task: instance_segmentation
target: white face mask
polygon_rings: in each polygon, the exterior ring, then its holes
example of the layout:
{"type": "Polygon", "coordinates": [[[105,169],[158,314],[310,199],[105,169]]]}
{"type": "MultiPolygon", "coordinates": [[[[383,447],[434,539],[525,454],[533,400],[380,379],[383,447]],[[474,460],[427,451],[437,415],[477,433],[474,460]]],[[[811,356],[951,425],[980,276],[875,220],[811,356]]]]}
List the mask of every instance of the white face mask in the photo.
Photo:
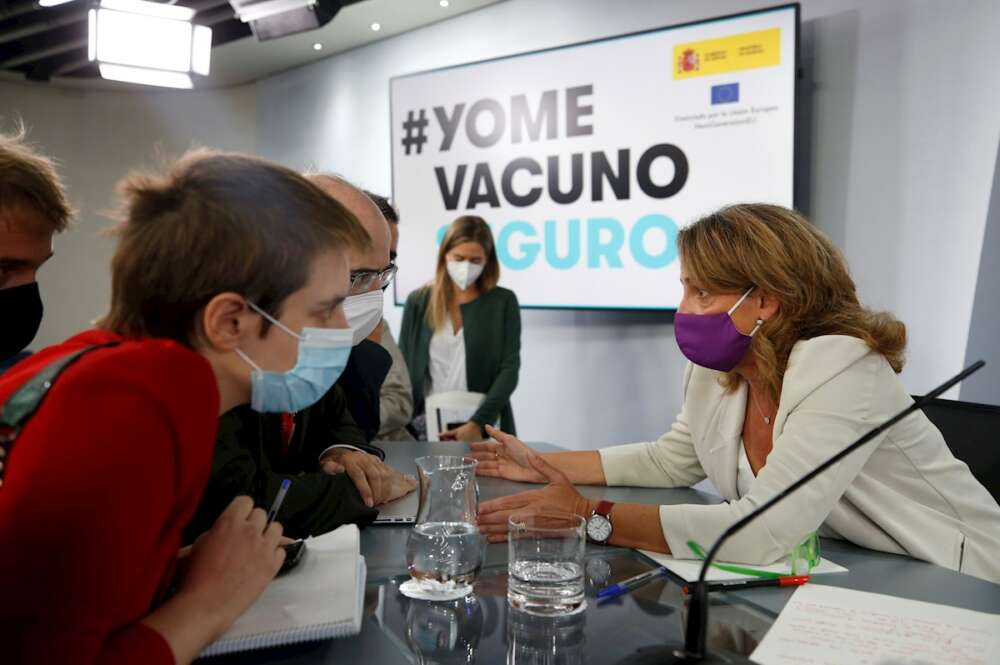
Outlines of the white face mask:
{"type": "Polygon", "coordinates": [[[383,315],[383,292],[380,288],[376,290],[347,297],[343,304],[345,315],[353,333],[353,346],[357,346],[361,341],[368,337],[377,326],[383,315]]]}
{"type": "Polygon", "coordinates": [[[447,270],[450,277],[459,288],[464,291],[474,284],[484,270],[484,265],[471,263],[470,261],[453,261],[449,260],[447,263],[447,270]]]}

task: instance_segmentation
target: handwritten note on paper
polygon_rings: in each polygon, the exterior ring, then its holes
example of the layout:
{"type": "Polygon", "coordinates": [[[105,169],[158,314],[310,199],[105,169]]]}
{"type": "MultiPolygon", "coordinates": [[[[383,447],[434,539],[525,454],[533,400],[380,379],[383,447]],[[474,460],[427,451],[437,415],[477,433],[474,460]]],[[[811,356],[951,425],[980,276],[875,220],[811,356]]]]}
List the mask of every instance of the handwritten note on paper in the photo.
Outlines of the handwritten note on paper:
{"type": "Polygon", "coordinates": [[[994,665],[1000,662],[1000,616],[889,596],[810,583],[797,589],[752,656],[754,661],[763,665],[916,665],[944,663],[951,665],[994,665]]]}

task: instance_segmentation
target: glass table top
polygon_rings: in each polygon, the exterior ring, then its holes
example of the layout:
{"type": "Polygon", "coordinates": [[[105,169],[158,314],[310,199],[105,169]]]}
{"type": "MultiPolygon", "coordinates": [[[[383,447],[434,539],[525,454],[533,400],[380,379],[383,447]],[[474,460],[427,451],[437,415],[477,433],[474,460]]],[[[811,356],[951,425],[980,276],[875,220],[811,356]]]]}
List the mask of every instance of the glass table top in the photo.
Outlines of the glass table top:
{"type": "MultiPolygon", "coordinates": [[[[409,600],[397,592],[400,584],[407,579],[405,553],[409,526],[370,526],[361,532],[361,550],[368,568],[365,613],[360,634],[346,638],[298,644],[199,660],[208,665],[398,665],[425,663],[540,664],[623,663],[640,649],[680,643],[686,615],[685,596],[679,586],[663,577],[607,603],[596,604],[596,590],[653,568],[655,564],[637,551],[588,545],[585,565],[587,606],[581,614],[559,619],[534,618],[510,609],[506,601],[507,545],[494,543],[486,547],[485,564],[471,597],[451,604],[409,600]]],[[[821,583],[1000,614],[1000,594],[997,585],[904,556],[867,550],[843,541],[823,539],[823,555],[849,569],[848,574],[823,576],[821,583]]],[[[707,632],[707,649],[746,655],[754,650],[792,594],[792,589],[759,588],[712,593],[707,632]]],[[[718,499],[692,489],[579,487],[589,497],[646,504],[715,503],[718,499]]],[[[393,466],[401,469],[417,455],[454,454],[457,443],[405,442],[383,444],[393,466]]],[[[532,487],[493,478],[479,479],[483,500],[517,492],[532,487]]],[[[553,446],[531,444],[539,450],[559,450],[553,446]]]]}
{"type": "MultiPolygon", "coordinates": [[[[368,580],[365,610],[382,634],[398,648],[405,661],[422,665],[465,665],[475,663],[519,665],[564,665],[626,662],[638,649],[682,641],[682,624],[686,618],[685,595],[678,584],[661,577],[621,597],[597,603],[596,592],[608,584],[618,582],[655,567],[647,558],[634,551],[616,549],[602,552],[588,552],[585,568],[586,608],[575,615],[555,618],[532,616],[511,608],[507,602],[507,566],[495,565],[484,569],[475,583],[473,594],[457,601],[435,602],[409,599],[399,592],[399,585],[408,579],[407,574],[368,580]]],[[[708,646],[711,651],[723,650],[744,655],[751,653],[776,617],[774,613],[728,594],[725,599],[713,599],[709,614],[708,646]]]]}

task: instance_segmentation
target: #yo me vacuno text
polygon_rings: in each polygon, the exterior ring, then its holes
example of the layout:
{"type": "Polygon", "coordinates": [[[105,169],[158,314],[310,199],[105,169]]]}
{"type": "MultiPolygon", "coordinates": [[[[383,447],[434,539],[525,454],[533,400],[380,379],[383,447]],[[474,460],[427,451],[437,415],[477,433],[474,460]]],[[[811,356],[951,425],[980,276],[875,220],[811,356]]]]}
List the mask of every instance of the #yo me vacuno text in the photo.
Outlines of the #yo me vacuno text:
{"type": "MultiPolygon", "coordinates": [[[[673,143],[654,143],[639,154],[627,148],[615,150],[613,156],[604,150],[547,156],[544,160],[523,156],[499,165],[486,161],[433,168],[444,209],[478,214],[487,208],[528,208],[546,197],[556,204],[569,205],[588,201],[629,200],[637,190],[652,200],[668,199],[683,189],[690,171],[686,154],[673,143]],[[673,173],[668,182],[656,182],[653,165],[660,159],[672,161],[673,173]]],[[[505,267],[516,270],[528,269],[541,259],[554,269],[589,268],[623,268],[626,254],[643,268],[662,268],[675,261],[677,224],[665,214],[649,213],[635,219],[629,228],[615,217],[547,219],[540,226],[521,218],[505,222],[496,235],[497,256],[505,267]]],[[[530,102],[526,94],[512,95],[507,108],[494,98],[482,98],[469,105],[462,103],[432,108],[443,136],[439,150],[443,154],[451,150],[457,137],[463,136],[474,148],[489,149],[506,138],[512,144],[558,139],[594,135],[594,125],[587,120],[594,112],[587,99],[594,94],[592,84],[546,91],[530,102]],[[487,133],[482,130],[484,124],[492,128],[487,133]],[[561,96],[563,115],[558,114],[561,96]]],[[[411,143],[412,112],[404,144],[411,143]]],[[[440,243],[448,224],[438,230],[437,238],[440,243]]]]}

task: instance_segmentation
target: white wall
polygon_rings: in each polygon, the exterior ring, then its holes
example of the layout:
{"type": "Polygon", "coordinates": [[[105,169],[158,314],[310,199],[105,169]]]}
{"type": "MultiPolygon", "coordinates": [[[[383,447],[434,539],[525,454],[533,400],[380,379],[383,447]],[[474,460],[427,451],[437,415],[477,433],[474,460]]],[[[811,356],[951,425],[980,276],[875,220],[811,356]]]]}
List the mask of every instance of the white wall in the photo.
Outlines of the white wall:
{"type": "MultiPolygon", "coordinates": [[[[802,50],[806,76],[800,97],[802,158],[797,185],[800,205],[846,252],[865,301],[894,311],[910,325],[910,364],[903,377],[912,392],[921,392],[960,367],[964,358],[1000,124],[1000,86],[995,63],[1000,62],[1000,4],[989,0],[944,3],[931,0],[804,0],[802,50]]],[[[20,113],[33,128],[32,138],[62,160],[71,195],[83,212],[78,227],[56,241],[57,256],[40,276],[48,310],[35,347],[62,339],[105,310],[108,297],[108,263],[112,242],[96,234],[108,224],[98,213],[113,203],[113,185],[128,168],[153,161],[157,144],[174,156],[194,142],[261,154],[296,167],[331,168],[378,192],[390,189],[388,79],[394,75],[767,6],[772,1],[722,0],[709,4],[695,0],[512,0],[240,88],[205,92],[106,92],[0,81],[0,119],[20,113]]],[[[525,311],[521,383],[512,400],[522,436],[580,447],[654,437],[669,425],[681,402],[680,379],[684,362],[676,348],[666,315],[525,311]]],[[[401,311],[391,307],[386,315],[397,331],[401,311]]]]}
{"type": "Polygon", "coordinates": [[[812,118],[812,149],[808,173],[811,192],[809,211],[817,223],[845,250],[863,299],[870,305],[895,311],[909,327],[908,366],[902,377],[912,393],[923,393],[959,370],[964,362],[1000,128],[1000,79],[995,65],[1000,59],[1000,3],[989,0],[974,2],[901,1],[808,3],[804,4],[805,32],[802,49],[810,75],[812,118]],[[961,66],[951,59],[960,52],[961,66]]]}
{"type": "Polygon", "coordinates": [[[255,149],[255,99],[253,86],[208,92],[114,91],[55,87],[50,85],[0,81],[0,128],[10,131],[14,118],[21,117],[30,130],[29,140],[59,160],[71,199],[80,212],[76,226],[55,239],[55,257],[40,271],[39,280],[45,305],[45,318],[32,347],[37,348],[59,341],[88,326],[88,322],[106,311],[110,296],[109,264],[115,241],[102,232],[112,224],[104,214],[116,205],[115,184],[130,168],[157,166],[160,156],[175,157],[193,145],[209,145],[223,149],[251,152],[255,149]]]}
{"type": "MultiPolygon", "coordinates": [[[[910,327],[910,364],[903,376],[911,392],[926,390],[963,363],[1000,122],[1000,86],[995,67],[1000,58],[1000,4],[987,0],[943,3],[927,0],[805,0],[803,4],[802,56],[807,73],[800,96],[802,156],[797,185],[800,206],[845,250],[865,302],[896,312],[910,327]]],[[[258,150],[264,156],[297,166],[335,170],[376,191],[390,191],[388,83],[390,76],[772,5],[771,1],[623,0],[511,0],[482,10],[258,82],[258,150]]],[[[521,382],[512,402],[523,437],[583,447],[654,437],[669,425],[680,404],[682,362],[665,315],[525,311],[521,382]]],[[[401,311],[392,307],[387,316],[397,330],[401,311]]]]}
{"type": "Polygon", "coordinates": [[[992,191],[990,197],[990,208],[980,261],[979,273],[966,353],[966,365],[981,359],[986,361],[987,367],[961,384],[961,400],[1000,406],[1000,345],[996,344],[1000,336],[1000,249],[1000,146],[998,146],[992,191]]]}

